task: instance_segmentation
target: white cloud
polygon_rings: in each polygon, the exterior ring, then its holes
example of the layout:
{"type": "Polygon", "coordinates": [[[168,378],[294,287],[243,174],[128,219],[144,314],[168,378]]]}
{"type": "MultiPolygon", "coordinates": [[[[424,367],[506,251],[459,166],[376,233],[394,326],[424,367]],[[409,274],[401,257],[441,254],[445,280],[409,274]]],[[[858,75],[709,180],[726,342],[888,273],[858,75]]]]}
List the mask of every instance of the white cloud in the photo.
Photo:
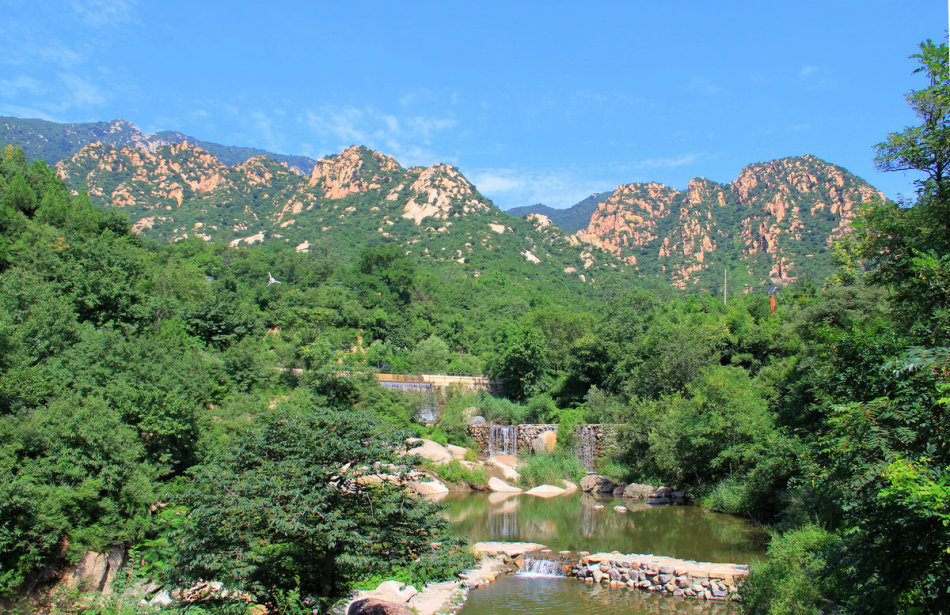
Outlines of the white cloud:
{"type": "Polygon", "coordinates": [[[478,169],[466,174],[482,194],[493,200],[502,209],[538,203],[542,203],[555,208],[565,208],[573,205],[594,193],[610,189],[615,185],[606,180],[580,176],[577,171],[570,169],[561,169],[550,171],[542,171],[506,168],[478,169]]]}
{"type": "Polygon", "coordinates": [[[46,89],[40,81],[31,77],[21,75],[11,79],[4,79],[0,80],[0,94],[7,98],[12,98],[21,93],[35,94],[40,94],[46,89]]]}
{"type": "Polygon", "coordinates": [[[308,109],[301,115],[301,121],[316,134],[325,151],[337,152],[350,145],[359,144],[381,150],[395,157],[404,165],[427,165],[432,163],[449,161],[450,157],[436,155],[431,149],[431,143],[439,134],[457,126],[455,118],[418,115],[407,115],[382,112],[372,107],[335,107],[327,105],[316,109],[308,109]]]}
{"type": "Polygon", "coordinates": [[[819,67],[815,66],[804,66],[799,72],[799,78],[804,79],[808,78],[814,74],[819,71],[819,67]]]}
{"type": "Polygon", "coordinates": [[[687,153],[674,157],[659,157],[646,159],[633,163],[633,168],[638,169],[675,168],[694,162],[700,157],[699,154],[691,153],[687,153]]]}
{"type": "Polygon", "coordinates": [[[106,101],[107,97],[98,86],[86,79],[75,74],[61,73],[58,77],[65,88],[66,99],[65,97],[61,104],[66,107],[96,105],[100,104],[106,101]]]}
{"type": "Polygon", "coordinates": [[[121,25],[132,21],[132,15],[135,2],[128,0],[73,0],[70,5],[85,25],[100,28],[121,25]]]}

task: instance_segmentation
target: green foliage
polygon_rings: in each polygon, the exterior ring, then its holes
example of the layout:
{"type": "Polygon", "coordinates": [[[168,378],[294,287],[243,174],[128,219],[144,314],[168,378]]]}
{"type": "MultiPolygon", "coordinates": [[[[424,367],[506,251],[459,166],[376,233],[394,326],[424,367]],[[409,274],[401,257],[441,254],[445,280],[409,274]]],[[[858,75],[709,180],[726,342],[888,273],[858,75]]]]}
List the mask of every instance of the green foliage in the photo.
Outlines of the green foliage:
{"type": "Polygon", "coordinates": [[[487,485],[488,477],[484,469],[480,467],[470,469],[462,464],[459,460],[454,459],[445,465],[435,466],[428,467],[431,471],[436,472],[443,481],[459,485],[465,485],[471,487],[481,488],[487,485]]]}
{"type": "Polygon", "coordinates": [[[505,329],[501,334],[496,353],[488,365],[489,373],[495,378],[502,380],[505,392],[516,399],[524,399],[544,390],[548,376],[548,363],[547,350],[542,334],[538,329],[525,325],[514,325],[505,329]]]}
{"type": "Polygon", "coordinates": [[[576,482],[580,480],[586,473],[576,455],[571,450],[562,452],[534,454],[523,460],[519,471],[521,475],[521,484],[528,488],[544,484],[560,486],[561,478],[576,482]]]}
{"type": "Polygon", "coordinates": [[[833,587],[833,579],[829,577],[827,558],[828,551],[838,540],[836,536],[815,525],[810,524],[773,538],[768,550],[768,559],[765,563],[753,565],[750,575],[741,588],[741,595],[744,601],[743,608],[745,612],[775,615],[803,615],[830,609],[826,598],[828,589],[833,587]]]}
{"type": "Polygon", "coordinates": [[[143,452],[134,431],[122,423],[103,399],[89,396],[85,398],[65,397],[49,405],[0,418],[0,477],[0,495],[4,504],[0,512],[0,593],[9,594],[24,582],[26,575],[59,557],[76,561],[86,550],[100,550],[113,541],[134,541],[141,535],[143,514],[154,500],[154,470],[142,462],[143,452]]]}
{"type": "Polygon", "coordinates": [[[396,486],[363,487],[355,478],[374,472],[374,463],[398,464],[393,448],[402,440],[400,433],[382,429],[374,414],[356,411],[339,412],[328,408],[301,409],[279,404],[276,410],[260,416],[255,427],[202,466],[193,469],[193,486],[180,500],[191,509],[188,523],[181,534],[178,560],[172,575],[176,582],[212,578],[253,593],[260,600],[274,603],[280,595],[293,590],[316,599],[325,607],[346,593],[358,577],[401,566],[412,568],[417,583],[454,574],[454,560],[441,558],[459,545],[448,537],[435,505],[409,495],[396,486]]]}

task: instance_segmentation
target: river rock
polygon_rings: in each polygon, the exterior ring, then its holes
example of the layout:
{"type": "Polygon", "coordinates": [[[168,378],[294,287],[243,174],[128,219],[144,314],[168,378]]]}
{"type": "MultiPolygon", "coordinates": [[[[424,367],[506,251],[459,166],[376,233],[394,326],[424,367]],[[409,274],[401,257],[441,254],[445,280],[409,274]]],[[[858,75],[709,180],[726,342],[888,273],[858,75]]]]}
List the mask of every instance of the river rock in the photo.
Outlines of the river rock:
{"type": "Polygon", "coordinates": [[[415,438],[410,438],[406,442],[411,447],[406,454],[419,456],[438,465],[447,464],[453,459],[453,455],[443,446],[431,440],[415,438]]]}
{"type": "Polygon", "coordinates": [[[545,498],[557,496],[567,493],[565,489],[551,485],[540,485],[525,492],[526,494],[545,498]]]}
{"type": "Polygon", "coordinates": [[[654,487],[650,485],[638,483],[630,483],[624,488],[623,495],[624,498],[640,499],[647,499],[654,493],[654,487]]]}
{"type": "Polygon", "coordinates": [[[612,507],[614,510],[619,513],[625,513],[629,510],[624,506],[620,505],[612,507]]]}
{"type": "Polygon", "coordinates": [[[553,453],[556,447],[557,441],[557,432],[553,430],[549,430],[541,433],[532,440],[532,448],[535,454],[553,453]]]}
{"type": "Polygon", "coordinates": [[[567,493],[573,492],[577,490],[578,486],[574,483],[565,479],[562,479],[562,484],[567,493]]]}
{"type": "Polygon", "coordinates": [[[368,597],[372,597],[391,602],[402,604],[407,602],[419,593],[414,587],[395,580],[389,580],[381,583],[368,597]]]}
{"type": "Polygon", "coordinates": [[[448,443],[445,447],[447,451],[451,454],[453,458],[457,460],[464,461],[468,450],[467,448],[454,445],[448,443]]]}
{"type": "Polygon", "coordinates": [[[488,465],[498,469],[504,480],[516,482],[520,480],[520,474],[515,470],[513,466],[506,463],[504,458],[500,455],[489,458],[487,462],[488,465]]]}
{"type": "Polygon", "coordinates": [[[611,492],[614,488],[613,482],[607,477],[600,475],[588,475],[581,479],[580,486],[581,489],[586,492],[595,492],[600,493],[611,492]]]}
{"type": "Polygon", "coordinates": [[[519,488],[511,485],[496,477],[492,477],[488,482],[488,489],[494,492],[509,492],[513,493],[523,491],[519,488]]]}
{"type": "Polygon", "coordinates": [[[472,426],[487,425],[487,420],[482,416],[475,415],[466,420],[467,426],[472,426]]]}
{"type": "Polygon", "coordinates": [[[413,481],[409,483],[409,488],[417,494],[427,496],[440,495],[448,493],[449,491],[448,487],[439,480],[433,478],[425,481],[413,481]]]}
{"type": "Polygon", "coordinates": [[[412,615],[412,611],[404,605],[371,597],[354,601],[350,606],[346,615],[412,615]]]}

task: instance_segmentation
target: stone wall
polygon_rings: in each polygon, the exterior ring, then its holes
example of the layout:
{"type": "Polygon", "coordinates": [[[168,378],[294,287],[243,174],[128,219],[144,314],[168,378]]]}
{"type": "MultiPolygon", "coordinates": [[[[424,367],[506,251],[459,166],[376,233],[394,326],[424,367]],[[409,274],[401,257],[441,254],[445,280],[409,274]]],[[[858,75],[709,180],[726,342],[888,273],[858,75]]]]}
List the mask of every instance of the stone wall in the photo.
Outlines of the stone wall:
{"type": "Polygon", "coordinates": [[[748,566],[735,564],[699,562],[650,555],[603,553],[581,557],[573,566],[565,566],[568,575],[593,583],[603,583],[616,587],[625,586],[629,588],[663,592],[677,596],[716,600],[730,600],[736,598],[739,586],[748,574],[748,566]]]}
{"type": "MultiPolygon", "coordinates": [[[[593,441],[594,457],[602,457],[609,452],[613,442],[616,438],[616,427],[612,425],[591,424],[575,426],[574,434],[579,448],[583,442],[583,434],[585,429],[593,435],[593,441]]],[[[519,454],[531,452],[534,439],[539,435],[547,431],[558,431],[558,424],[523,424],[517,426],[517,449],[519,454]]],[[[486,425],[475,425],[468,428],[469,435],[474,439],[483,455],[487,455],[489,451],[489,441],[492,429],[509,428],[508,426],[486,425]]]]}

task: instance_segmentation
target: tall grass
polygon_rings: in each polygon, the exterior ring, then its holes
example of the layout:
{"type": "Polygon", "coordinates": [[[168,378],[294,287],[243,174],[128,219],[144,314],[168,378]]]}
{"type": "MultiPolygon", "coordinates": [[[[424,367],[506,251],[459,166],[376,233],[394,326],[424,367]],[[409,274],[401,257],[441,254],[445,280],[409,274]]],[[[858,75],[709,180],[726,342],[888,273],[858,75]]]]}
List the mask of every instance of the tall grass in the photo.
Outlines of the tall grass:
{"type": "Polygon", "coordinates": [[[559,485],[562,478],[576,482],[586,474],[580,461],[575,455],[564,452],[556,452],[549,454],[544,453],[532,455],[526,458],[520,469],[522,486],[532,487],[544,484],[559,485]]]}

